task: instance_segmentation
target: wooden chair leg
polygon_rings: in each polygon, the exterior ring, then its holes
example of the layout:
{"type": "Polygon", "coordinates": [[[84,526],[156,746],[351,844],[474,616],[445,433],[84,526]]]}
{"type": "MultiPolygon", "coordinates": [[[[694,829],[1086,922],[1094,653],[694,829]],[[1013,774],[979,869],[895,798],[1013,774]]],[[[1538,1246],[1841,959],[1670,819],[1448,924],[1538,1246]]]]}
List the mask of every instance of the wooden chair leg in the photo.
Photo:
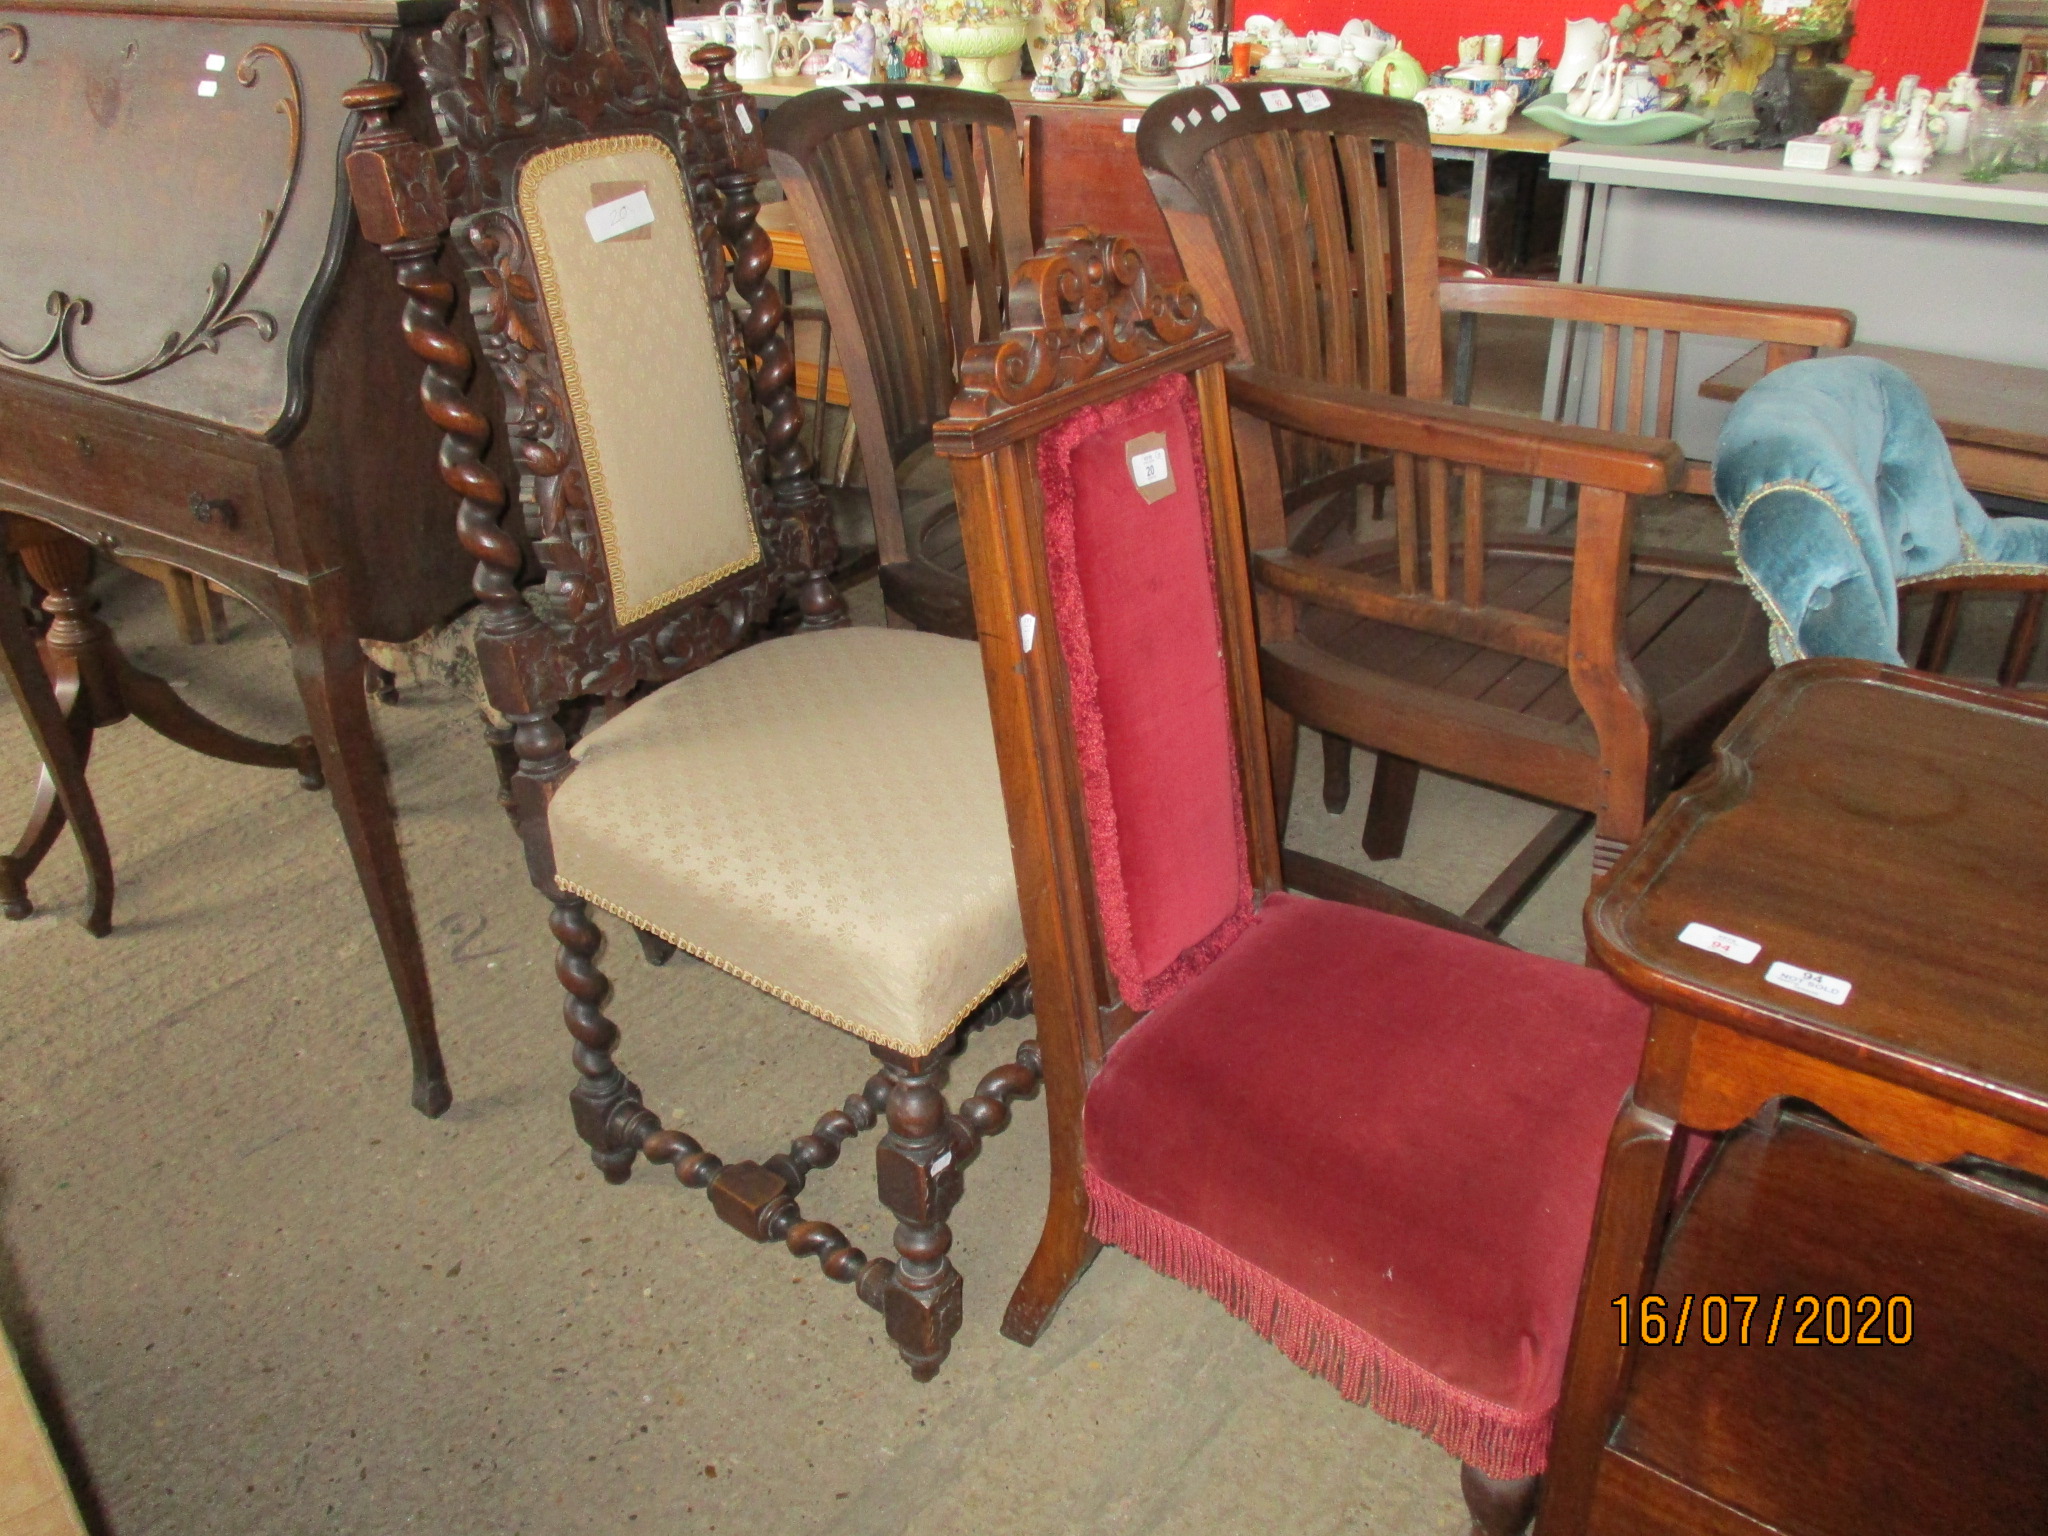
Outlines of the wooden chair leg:
{"type": "Polygon", "coordinates": [[[226,612],[221,591],[203,577],[195,574],[190,577],[206,640],[216,644],[225,643],[228,637],[226,612]]]}
{"type": "Polygon", "coordinates": [[[634,931],[645,960],[650,966],[663,967],[678,949],[676,945],[658,935],[636,926],[634,931]]]}
{"type": "Polygon", "coordinates": [[[612,1059],[621,1036],[604,1011],[612,987],[596,962],[604,940],[583,899],[556,891],[548,925],[558,945],[556,974],[566,993],[562,1017],[575,1042],[571,1058],[581,1078],[569,1096],[576,1131],[589,1148],[591,1159],[608,1183],[619,1184],[629,1179],[640,1148],[640,1137],[621,1134],[643,1107],[641,1092],[612,1059]]]}
{"type": "Polygon", "coordinates": [[[1375,861],[1399,858],[1403,853],[1419,775],[1419,764],[1381,751],[1377,759],[1362,839],[1362,848],[1368,858],[1375,861]]]}
{"type": "Polygon", "coordinates": [[[188,645],[203,644],[209,637],[199,594],[194,589],[194,580],[187,572],[166,566],[160,566],[151,574],[157,580],[164,593],[181,641],[188,645]]]}
{"type": "Polygon", "coordinates": [[[1492,1479],[1468,1464],[1461,1464],[1461,1491],[1471,1517],[1470,1536],[1520,1536],[1533,1518],[1541,1489],[1541,1477],[1535,1475],[1509,1480],[1492,1479]]]}
{"type": "Polygon", "coordinates": [[[2041,592],[2031,592],[2022,597],[2009,634],[2007,647],[1999,668],[1998,679],[2002,686],[2015,687],[2023,686],[2032,667],[2041,628],[2044,600],[2048,595],[2041,592]]]}
{"type": "Polygon", "coordinates": [[[873,1050],[889,1080],[886,1110],[888,1128],[877,1149],[877,1182],[882,1203],[899,1218],[894,1237],[897,1261],[883,1288],[882,1307],[888,1333],[916,1381],[931,1381],[945,1360],[962,1320],[962,1278],[948,1256],[953,1236],[946,1221],[964,1188],[963,1163],[949,1125],[945,1098],[938,1086],[946,1051],[913,1059],[878,1046],[873,1050]]]}
{"type": "Polygon", "coordinates": [[[1351,765],[1352,743],[1341,736],[1326,731],[1320,733],[1323,751],[1323,776],[1322,797],[1327,813],[1340,816],[1347,807],[1351,784],[1351,765]]]}
{"type": "Polygon", "coordinates": [[[1276,838],[1284,844],[1289,818],[1297,768],[1298,744],[1298,723],[1294,717],[1269,702],[1265,708],[1269,755],[1275,805],[1276,838]]]}
{"type": "Polygon", "coordinates": [[[487,718],[484,723],[484,736],[493,758],[497,781],[497,798],[501,808],[517,827],[518,823],[518,808],[513,792],[513,781],[519,766],[514,729],[510,722],[495,723],[487,718]]]}
{"type": "Polygon", "coordinates": [[[1961,594],[1951,591],[1937,593],[1934,598],[1922,644],[1915,665],[1920,671],[1945,672],[1957,636],[1961,609],[1961,594]]]}

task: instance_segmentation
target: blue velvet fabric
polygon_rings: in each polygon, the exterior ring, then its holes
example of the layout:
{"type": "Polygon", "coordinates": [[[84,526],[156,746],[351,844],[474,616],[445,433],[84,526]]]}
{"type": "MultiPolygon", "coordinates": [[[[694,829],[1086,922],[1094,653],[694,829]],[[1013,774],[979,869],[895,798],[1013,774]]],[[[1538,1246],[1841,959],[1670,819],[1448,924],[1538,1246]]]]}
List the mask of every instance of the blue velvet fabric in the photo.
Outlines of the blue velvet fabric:
{"type": "Polygon", "coordinates": [[[2017,569],[2048,573],[2048,519],[1990,517],[1963,485],[1925,397],[1904,371],[1877,359],[1841,356],[1798,362],[1766,375],[1736,403],[1719,438],[1714,467],[1714,491],[1731,525],[1737,562],[1771,617],[1771,654],[1779,664],[1809,656],[1845,656],[1903,665],[1899,647],[1897,589],[1928,577],[2017,569]]]}

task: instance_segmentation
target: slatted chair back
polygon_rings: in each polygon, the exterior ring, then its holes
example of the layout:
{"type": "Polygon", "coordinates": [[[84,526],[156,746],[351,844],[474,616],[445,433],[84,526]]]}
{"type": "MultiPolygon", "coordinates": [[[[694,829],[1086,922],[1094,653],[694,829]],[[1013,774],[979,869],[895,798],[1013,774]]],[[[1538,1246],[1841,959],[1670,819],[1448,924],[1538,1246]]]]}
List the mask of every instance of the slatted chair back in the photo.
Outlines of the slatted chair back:
{"type": "Polygon", "coordinates": [[[656,6],[572,0],[534,11],[467,0],[417,45],[429,102],[405,102],[395,85],[368,80],[346,98],[364,121],[346,166],[358,216],[410,295],[407,338],[427,365],[420,396],[445,435],[440,475],[460,499],[457,532],[478,563],[473,587],[485,611],[476,644],[490,698],[512,720],[534,816],[569,765],[558,707],[594,695],[613,709],[750,641],[792,599],[808,625],[845,623],[844,603],[828,580],[836,552],[826,506],[810,481],[797,439],[800,420],[767,235],[754,222],[761,143],[739,89],[724,76],[731,50],[705,49],[711,79],[693,99],[684,89],[656,6]],[[444,239],[454,246],[480,351],[498,388],[472,399],[476,352],[449,317],[457,295],[436,261],[444,239]],[[752,360],[728,294],[735,288],[749,308],[752,360]],[[530,559],[543,573],[538,593],[525,591],[530,559]]]}
{"type": "MultiPolygon", "coordinates": [[[[1435,193],[1426,117],[1413,103],[1381,97],[1283,86],[1217,85],[1173,94],[1149,111],[1138,132],[1138,150],[1189,274],[1217,322],[1239,333],[1243,360],[1335,386],[1441,399],[1443,374],[1435,193]]],[[[1354,464],[1355,448],[1284,433],[1277,443],[1283,482],[1291,492],[1354,464]]]]}
{"type": "Polygon", "coordinates": [[[770,166],[797,212],[829,315],[855,317],[835,328],[835,341],[846,375],[874,508],[880,557],[885,565],[904,559],[905,540],[895,467],[927,443],[957,390],[959,358],[970,345],[995,337],[1005,326],[1008,275],[1032,253],[1014,119],[1007,101],[984,93],[921,85],[892,84],[811,92],[775,109],[764,128],[770,166]]]}

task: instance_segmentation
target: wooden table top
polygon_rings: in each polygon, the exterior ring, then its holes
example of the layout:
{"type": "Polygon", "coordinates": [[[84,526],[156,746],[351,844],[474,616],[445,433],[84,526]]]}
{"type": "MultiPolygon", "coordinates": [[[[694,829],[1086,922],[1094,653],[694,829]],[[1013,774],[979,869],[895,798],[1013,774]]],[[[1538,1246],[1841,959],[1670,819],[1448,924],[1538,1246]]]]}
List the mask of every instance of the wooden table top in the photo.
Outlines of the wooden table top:
{"type": "MultiPolygon", "coordinates": [[[[1858,343],[1844,349],[1822,348],[1822,355],[1851,355],[1876,358],[1893,364],[1912,377],[1926,395],[1944,435],[1953,442],[1970,442],[2048,458],[2048,370],[1974,360],[1906,348],[1858,343]]],[[[1706,398],[1734,401],[1763,376],[1765,349],[1761,344],[1701,383],[1699,393],[1706,398]]]]}
{"type": "Polygon", "coordinates": [[[1586,909],[1592,953],[1631,989],[1685,1013],[2048,1134],[2048,798],[2048,702],[1934,676],[1850,661],[1803,661],[1774,673],[1718,744],[1716,766],[1665,804],[1586,909]],[[1831,1003],[1766,978],[1779,962],[1833,980],[1848,996],[1831,1003]],[[1694,923],[1759,947],[1746,962],[1680,940],[1694,923]]]}
{"type": "MultiPolygon", "coordinates": [[[[1431,135],[1431,144],[1443,147],[1546,154],[1572,141],[1568,135],[1550,130],[1517,114],[1504,133],[1496,135],[1431,135]]],[[[1115,112],[1130,118],[1132,133],[1145,108],[1124,100],[1096,101],[1061,100],[1043,103],[1031,97],[1028,79],[1017,79],[1000,86],[998,93],[1015,104],[1037,109],[1115,112]]],[[[832,89],[807,80],[791,81],[773,80],[748,83],[745,88],[753,95],[770,98],[790,98],[814,89],[832,89]]],[[[886,90],[886,83],[877,83],[869,89],[886,90]]],[[[700,81],[693,75],[685,76],[693,86],[700,81]]]]}

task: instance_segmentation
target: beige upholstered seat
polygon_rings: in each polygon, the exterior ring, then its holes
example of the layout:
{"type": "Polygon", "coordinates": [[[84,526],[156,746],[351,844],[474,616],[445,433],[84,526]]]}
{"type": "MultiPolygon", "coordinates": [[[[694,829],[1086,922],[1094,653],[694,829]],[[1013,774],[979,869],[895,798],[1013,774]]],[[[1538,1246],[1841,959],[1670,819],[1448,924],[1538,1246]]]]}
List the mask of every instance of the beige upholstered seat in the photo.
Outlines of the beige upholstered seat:
{"type": "Polygon", "coordinates": [[[899,629],[850,628],[769,640],[673,682],[589,734],[574,751],[581,763],[551,802],[549,820],[562,887],[860,1037],[913,1056],[926,1054],[1023,962],[1024,943],[979,652],[974,643],[899,629]]]}

